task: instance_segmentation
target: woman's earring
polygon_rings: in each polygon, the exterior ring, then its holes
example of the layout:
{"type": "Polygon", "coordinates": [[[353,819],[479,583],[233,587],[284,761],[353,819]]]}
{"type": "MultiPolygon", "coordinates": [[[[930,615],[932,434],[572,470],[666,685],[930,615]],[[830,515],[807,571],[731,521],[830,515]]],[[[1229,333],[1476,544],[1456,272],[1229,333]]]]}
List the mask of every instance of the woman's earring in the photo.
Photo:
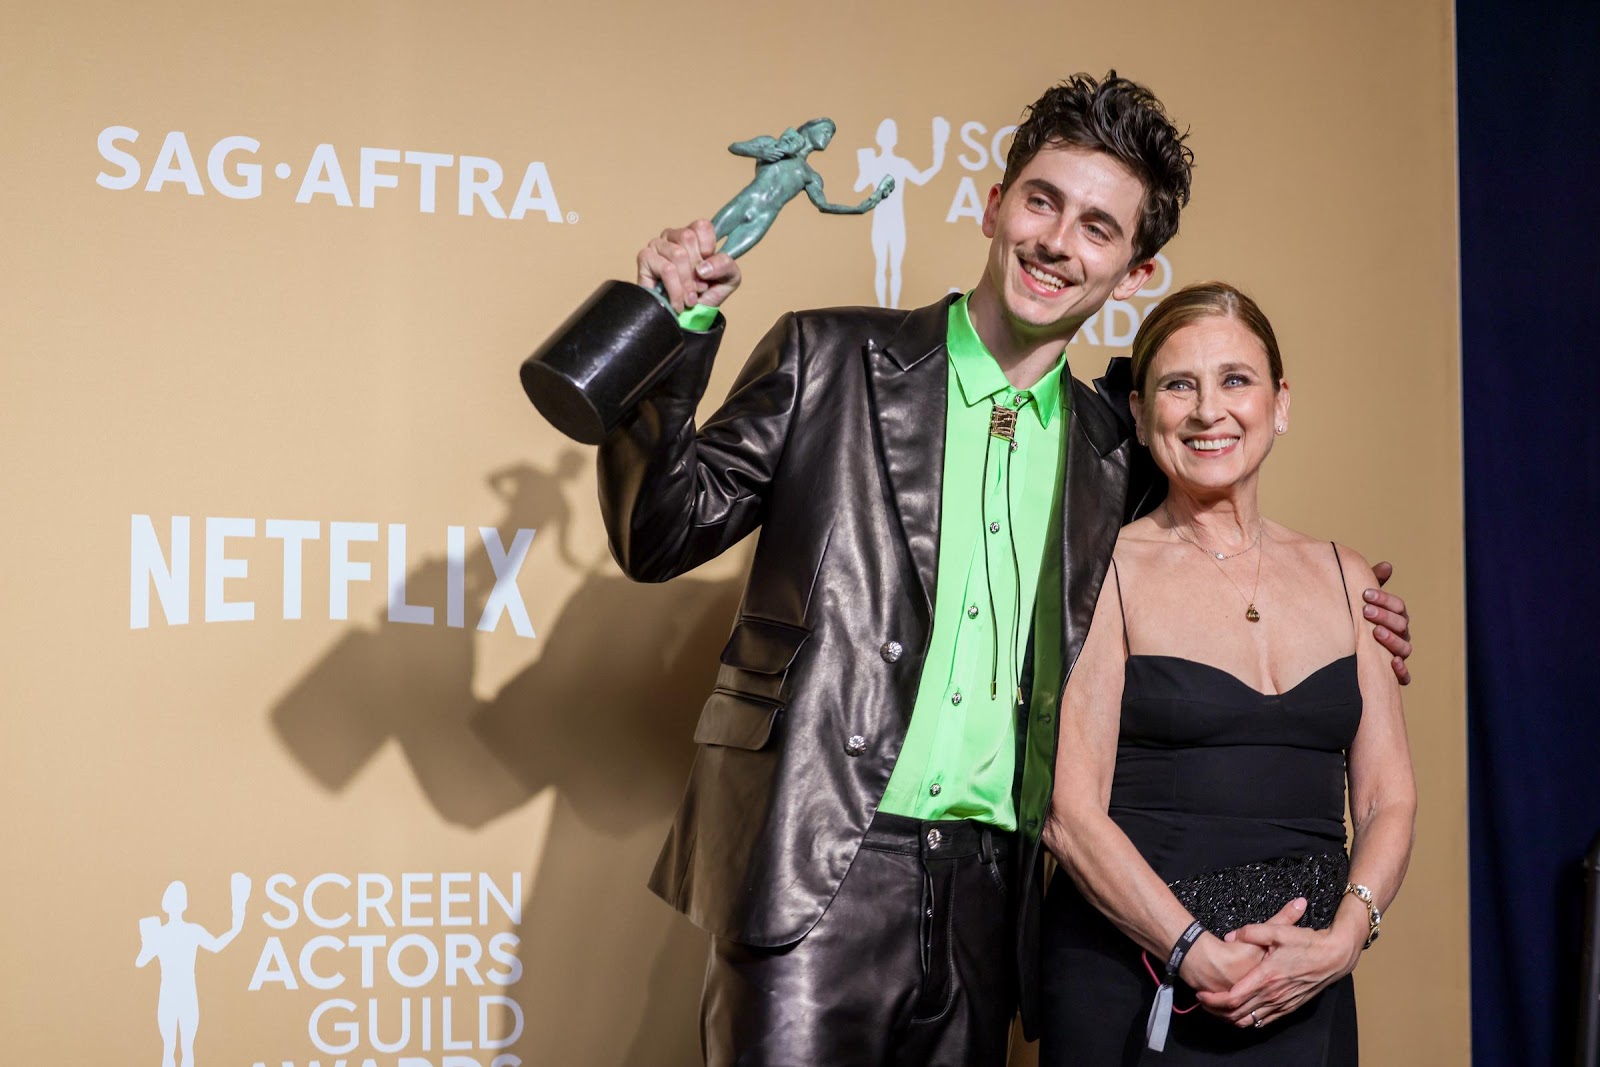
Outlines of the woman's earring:
{"type": "Polygon", "coordinates": [[[1281,435],[1286,432],[1286,425],[1279,423],[1275,428],[1277,434],[1281,435]]]}

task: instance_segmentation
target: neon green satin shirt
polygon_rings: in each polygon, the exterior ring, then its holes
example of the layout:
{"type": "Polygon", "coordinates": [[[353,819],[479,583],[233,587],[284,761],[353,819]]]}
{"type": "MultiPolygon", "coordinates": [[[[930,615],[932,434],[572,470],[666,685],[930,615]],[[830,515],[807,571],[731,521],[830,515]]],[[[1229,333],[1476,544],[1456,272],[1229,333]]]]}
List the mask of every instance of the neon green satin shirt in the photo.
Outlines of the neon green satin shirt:
{"type": "Polygon", "coordinates": [[[1013,388],[972,327],[965,295],[950,307],[948,328],[949,374],[939,544],[932,634],[907,736],[879,809],[920,819],[972,818],[1009,830],[1017,826],[1013,801],[1019,677],[1026,650],[1051,507],[1059,485],[1061,446],[1068,421],[1070,392],[1062,388],[1060,362],[1027,391],[1013,388]],[[1016,410],[1015,444],[989,434],[992,411],[998,405],[1016,410]]]}
{"type": "MultiPolygon", "coordinates": [[[[1061,361],[1028,390],[1015,390],[972,327],[965,295],[948,310],[948,385],[939,544],[932,633],[907,734],[879,810],[926,820],[972,818],[1010,831],[1017,825],[1013,799],[1020,672],[1026,649],[1051,509],[1059,487],[1062,444],[1070,416],[1070,391],[1063,389],[1061,361]],[[1007,406],[1016,412],[1014,443],[989,434],[994,407],[1007,406]]],[[[715,322],[715,309],[695,307],[679,316],[684,329],[704,330],[715,322]]]]}

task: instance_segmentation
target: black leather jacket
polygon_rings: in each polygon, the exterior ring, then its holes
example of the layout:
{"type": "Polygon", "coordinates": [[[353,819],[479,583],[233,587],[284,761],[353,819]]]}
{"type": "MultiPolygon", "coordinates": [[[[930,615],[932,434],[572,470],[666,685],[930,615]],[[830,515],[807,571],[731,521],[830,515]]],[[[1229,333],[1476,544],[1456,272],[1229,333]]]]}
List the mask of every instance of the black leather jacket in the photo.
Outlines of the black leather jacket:
{"type": "MultiPolygon", "coordinates": [[[[684,360],[598,452],[601,503],[614,555],[626,574],[640,581],[663,581],[690,570],[762,527],[738,618],[694,735],[699,747],[685,798],[652,877],[651,888],[709,933],[744,943],[771,947],[799,940],[818,922],[857,853],[904,741],[931,631],[946,416],[948,300],[912,311],[849,308],[786,314],[757,346],[719,411],[697,432],[693,421],[723,329],[689,335],[684,360]]],[[[1156,499],[1147,484],[1130,498],[1130,465],[1140,465],[1126,408],[1126,360],[1118,360],[1097,392],[1073,380],[1063,491],[1051,521],[1066,534],[1042,571],[1035,633],[1060,636],[1060,664],[1040,665],[1039,694],[1019,717],[1019,964],[1026,1023],[1032,1021],[1042,854],[1038,835],[1048,809],[1061,688],[1084,640],[1119,527],[1156,499]]]]}

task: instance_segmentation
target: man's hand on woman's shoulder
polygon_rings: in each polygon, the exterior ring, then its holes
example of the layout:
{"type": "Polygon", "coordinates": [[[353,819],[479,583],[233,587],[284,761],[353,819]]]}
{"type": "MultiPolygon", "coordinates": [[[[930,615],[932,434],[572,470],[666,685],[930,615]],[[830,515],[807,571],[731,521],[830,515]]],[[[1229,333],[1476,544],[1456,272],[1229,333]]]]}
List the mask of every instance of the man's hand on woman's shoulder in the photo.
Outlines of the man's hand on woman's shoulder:
{"type": "Polygon", "coordinates": [[[1363,616],[1375,626],[1374,637],[1392,655],[1391,666],[1401,685],[1410,685],[1411,676],[1407,663],[1412,651],[1409,614],[1404,599],[1383,589],[1393,574],[1393,565],[1386,561],[1381,561],[1371,567],[1380,587],[1363,590],[1363,616]]]}

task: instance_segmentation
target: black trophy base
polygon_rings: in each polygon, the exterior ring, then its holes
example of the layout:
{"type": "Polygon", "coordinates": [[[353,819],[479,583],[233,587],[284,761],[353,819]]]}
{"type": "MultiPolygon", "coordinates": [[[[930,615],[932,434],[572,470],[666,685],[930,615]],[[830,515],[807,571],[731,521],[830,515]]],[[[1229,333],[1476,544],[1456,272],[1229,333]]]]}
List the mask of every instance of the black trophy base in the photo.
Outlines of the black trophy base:
{"type": "Polygon", "coordinates": [[[584,444],[598,444],[624,421],[646,391],[672,369],[683,348],[683,336],[675,315],[644,287],[613,279],[602,284],[521,366],[520,377],[526,394],[543,417],[565,436],[584,444]]]}

